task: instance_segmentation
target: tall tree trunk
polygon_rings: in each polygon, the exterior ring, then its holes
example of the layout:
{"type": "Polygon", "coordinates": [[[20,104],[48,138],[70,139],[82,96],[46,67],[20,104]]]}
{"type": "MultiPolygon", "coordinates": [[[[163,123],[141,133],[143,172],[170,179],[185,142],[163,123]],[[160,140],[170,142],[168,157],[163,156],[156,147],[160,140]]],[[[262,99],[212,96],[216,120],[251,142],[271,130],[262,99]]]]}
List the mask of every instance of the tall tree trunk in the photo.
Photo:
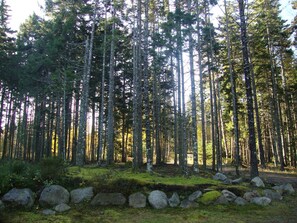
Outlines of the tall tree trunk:
{"type": "Polygon", "coordinates": [[[251,178],[252,178],[259,175],[258,170],[258,164],[256,150],[255,131],[254,120],[253,97],[251,78],[249,58],[248,49],[247,29],[245,15],[245,10],[244,1],[242,0],[238,0],[240,17],[240,25],[241,35],[242,49],[243,65],[245,80],[246,91],[248,116],[249,143],[250,157],[250,174],[251,178]]]}
{"type": "MultiPolygon", "coordinates": [[[[189,29],[189,50],[190,68],[191,88],[191,108],[192,128],[192,142],[193,162],[193,168],[194,172],[198,173],[199,172],[198,161],[198,152],[197,131],[197,113],[196,106],[197,108],[196,101],[195,78],[194,77],[194,64],[193,45],[194,45],[192,35],[192,27],[190,24],[189,29]]],[[[191,14],[191,0],[187,0],[188,8],[188,13],[191,14]]]]}
{"type": "Polygon", "coordinates": [[[103,57],[102,65],[101,84],[101,88],[100,105],[99,124],[99,128],[98,130],[99,134],[98,138],[99,138],[97,157],[97,161],[99,165],[100,164],[102,160],[103,146],[103,140],[104,132],[103,134],[104,115],[104,108],[105,82],[105,74],[106,56],[106,52],[107,36],[106,32],[107,28],[107,10],[105,5],[105,9],[104,16],[105,16],[104,21],[104,36],[103,49],[103,53],[102,57],[103,57]]]}
{"type": "Polygon", "coordinates": [[[75,164],[79,166],[83,166],[85,162],[85,158],[86,136],[86,132],[88,103],[89,89],[89,84],[91,68],[92,57],[93,45],[95,29],[95,24],[97,17],[97,0],[96,2],[93,17],[91,34],[91,38],[87,37],[86,43],[85,46],[85,56],[83,73],[82,84],[82,93],[80,109],[79,127],[78,140],[76,152],[76,162],[75,164]]]}
{"type": "Polygon", "coordinates": [[[149,89],[149,82],[150,76],[148,70],[148,55],[149,47],[148,43],[149,33],[149,29],[148,25],[149,21],[148,22],[149,18],[148,12],[149,8],[149,0],[145,0],[145,6],[144,4],[145,9],[145,13],[144,34],[144,84],[144,91],[145,111],[145,123],[146,143],[146,147],[147,167],[147,171],[152,173],[153,161],[151,144],[151,131],[150,116],[150,112],[149,89]]]}
{"type": "Polygon", "coordinates": [[[231,86],[232,98],[233,118],[234,137],[235,155],[235,164],[236,174],[239,175],[240,158],[239,141],[239,136],[238,115],[237,97],[236,84],[236,77],[234,72],[233,65],[231,59],[231,45],[230,41],[229,24],[229,16],[227,10],[227,5],[226,0],[224,0],[225,13],[226,25],[227,43],[228,57],[228,61],[230,77],[231,86]]]}
{"type": "Polygon", "coordinates": [[[115,24],[114,20],[115,16],[115,5],[113,5],[112,10],[113,21],[112,26],[111,50],[110,53],[110,62],[109,81],[109,85],[108,106],[108,118],[107,137],[107,141],[108,145],[107,152],[107,164],[111,164],[114,163],[114,84],[115,86],[114,79],[114,72],[115,74],[114,67],[114,63],[115,41],[115,24]]]}

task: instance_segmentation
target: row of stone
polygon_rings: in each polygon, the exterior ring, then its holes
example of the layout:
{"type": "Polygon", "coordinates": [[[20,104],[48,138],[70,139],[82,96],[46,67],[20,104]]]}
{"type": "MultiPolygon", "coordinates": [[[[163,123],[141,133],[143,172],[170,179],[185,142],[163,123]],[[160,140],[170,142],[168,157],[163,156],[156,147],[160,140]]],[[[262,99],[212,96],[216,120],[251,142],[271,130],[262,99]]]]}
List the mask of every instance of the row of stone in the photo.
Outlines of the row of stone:
{"type": "MultiPolygon", "coordinates": [[[[227,190],[217,191],[210,190],[203,193],[198,190],[191,194],[186,198],[181,200],[179,195],[175,192],[169,199],[164,192],[157,190],[151,192],[148,197],[142,193],[138,192],[130,195],[128,199],[129,206],[135,208],[141,208],[146,207],[147,201],[153,208],[158,209],[169,207],[179,207],[186,208],[198,206],[198,202],[206,204],[221,204],[234,203],[238,205],[246,205],[248,202],[264,206],[270,204],[272,200],[282,200],[282,195],[294,193],[293,185],[285,184],[284,185],[276,186],[271,189],[263,190],[262,196],[256,191],[246,192],[242,198],[227,190]]],[[[83,202],[90,202],[90,204],[94,206],[103,205],[125,205],[127,201],[125,196],[120,193],[99,193],[94,196],[93,187],[89,187],[73,190],[69,193],[66,189],[58,185],[52,185],[45,188],[40,195],[39,200],[40,206],[44,208],[52,208],[43,210],[43,214],[53,214],[56,212],[63,212],[70,209],[69,202],[75,204],[83,202]]],[[[35,194],[29,189],[18,189],[14,188],[3,196],[2,201],[0,199],[0,209],[2,209],[6,206],[31,208],[35,201],[35,194]]]]}

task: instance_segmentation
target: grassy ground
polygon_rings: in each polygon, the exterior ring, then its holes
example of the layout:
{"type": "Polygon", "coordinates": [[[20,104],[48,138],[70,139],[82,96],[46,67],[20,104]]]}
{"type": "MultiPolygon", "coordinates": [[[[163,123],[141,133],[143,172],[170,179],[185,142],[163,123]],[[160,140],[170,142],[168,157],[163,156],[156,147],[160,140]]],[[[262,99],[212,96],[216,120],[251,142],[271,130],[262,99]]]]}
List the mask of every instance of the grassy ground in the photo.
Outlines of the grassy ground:
{"type": "MultiPolygon", "coordinates": [[[[250,204],[243,207],[232,205],[207,205],[199,204],[198,207],[189,209],[173,208],[168,208],[161,210],[156,210],[149,207],[141,209],[134,209],[127,206],[121,207],[92,207],[87,204],[73,206],[70,211],[52,216],[45,216],[40,213],[40,207],[36,206],[30,211],[16,210],[12,210],[6,209],[4,213],[0,214],[0,223],[22,223],[24,222],[41,223],[55,222],[60,223],[77,222],[81,223],[104,222],[124,222],[146,223],[199,222],[230,223],[234,222],[249,223],[259,222],[272,223],[297,222],[297,195],[293,196],[286,196],[283,201],[278,202],[274,202],[269,206],[265,207],[261,207],[250,204]]],[[[138,191],[146,193],[154,189],[160,189],[166,192],[169,197],[173,191],[177,191],[182,198],[186,196],[191,192],[198,189],[212,188],[220,190],[226,188],[238,195],[249,189],[247,182],[239,186],[227,186],[211,179],[213,172],[202,172],[198,176],[192,173],[186,178],[181,175],[178,168],[170,165],[153,169],[155,174],[149,174],[142,170],[136,173],[126,166],[117,166],[110,168],[100,168],[93,166],[83,167],[85,168],[73,167],[69,167],[67,178],[71,179],[70,184],[64,186],[69,190],[79,187],[90,186],[94,186],[96,192],[121,192],[127,196],[132,193],[138,191]]]]}

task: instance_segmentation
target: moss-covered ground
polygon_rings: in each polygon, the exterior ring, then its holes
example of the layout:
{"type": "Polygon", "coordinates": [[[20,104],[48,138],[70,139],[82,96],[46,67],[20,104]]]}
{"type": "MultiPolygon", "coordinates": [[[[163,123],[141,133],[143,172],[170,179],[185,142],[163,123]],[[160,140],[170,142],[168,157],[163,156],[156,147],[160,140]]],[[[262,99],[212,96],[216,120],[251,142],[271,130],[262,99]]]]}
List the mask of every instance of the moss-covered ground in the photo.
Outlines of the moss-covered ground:
{"type": "MultiPolygon", "coordinates": [[[[247,222],[251,223],[258,222],[270,223],[297,222],[297,195],[287,196],[281,202],[272,202],[272,204],[266,207],[261,207],[250,204],[244,207],[236,206],[232,204],[226,205],[222,205],[204,204],[200,202],[198,207],[188,209],[174,208],[168,208],[161,210],[155,210],[148,206],[142,209],[134,209],[127,206],[121,207],[91,207],[88,203],[74,206],[73,204],[71,210],[67,212],[50,216],[45,216],[40,213],[41,209],[37,204],[31,211],[5,209],[0,215],[0,223],[21,223],[26,222],[30,223],[51,222],[64,223],[77,222],[81,223],[96,222],[108,222],[112,223],[117,222],[157,223],[176,222],[213,222],[218,223],[247,222]]],[[[177,167],[171,166],[164,166],[159,168],[155,168],[153,174],[146,173],[145,169],[134,172],[128,167],[119,165],[114,167],[106,168],[92,166],[82,167],[69,167],[67,177],[67,185],[63,185],[69,190],[79,187],[94,186],[96,192],[121,192],[127,196],[132,193],[138,191],[146,193],[154,189],[160,189],[166,192],[169,197],[173,191],[177,191],[182,198],[195,190],[208,188],[219,191],[223,189],[227,189],[239,195],[250,189],[247,182],[240,185],[224,185],[211,179],[213,173],[209,172],[202,172],[198,175],[192,173],[187,177],[182,176],[177,167]]]]}

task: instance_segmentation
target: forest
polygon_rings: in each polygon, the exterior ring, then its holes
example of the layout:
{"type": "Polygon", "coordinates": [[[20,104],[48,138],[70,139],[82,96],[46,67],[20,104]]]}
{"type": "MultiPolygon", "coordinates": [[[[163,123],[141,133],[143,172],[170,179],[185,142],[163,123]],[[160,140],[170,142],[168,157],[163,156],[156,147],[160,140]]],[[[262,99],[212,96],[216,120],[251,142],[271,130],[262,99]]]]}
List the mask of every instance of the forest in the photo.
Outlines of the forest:
{"type": "MultiPolygon", "coordinates": [[[[150,0],[102,0],[45,0],[44,17],[33,13],[21,26],[18,33],[9,27],[10,9],[5,0],[0,0],[0,159],[37,162],[47,157],[58,157],[74,165],[83,166],[87,164],[112,165],[119,162],[130,163],[135,170],[145,165],[149,173],[156,166],[166,163],[176,164],[186,176],[191,168],[195,173],[207,168],[220,171],[224,164],[231,164],[238,171],[241,166],[250,167],[251,176],[257,176],[259,167],[275,166],[280,170],[290,167],[296,168],[297,110],[297,62],[296,57],[297,15],[290,25],[280,15],[281,9],[279,0],[220,0],[150,0]]],[[[297,0],[291,6],[297,9],[297,0]]]]}

